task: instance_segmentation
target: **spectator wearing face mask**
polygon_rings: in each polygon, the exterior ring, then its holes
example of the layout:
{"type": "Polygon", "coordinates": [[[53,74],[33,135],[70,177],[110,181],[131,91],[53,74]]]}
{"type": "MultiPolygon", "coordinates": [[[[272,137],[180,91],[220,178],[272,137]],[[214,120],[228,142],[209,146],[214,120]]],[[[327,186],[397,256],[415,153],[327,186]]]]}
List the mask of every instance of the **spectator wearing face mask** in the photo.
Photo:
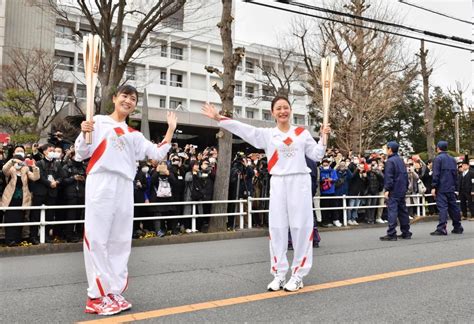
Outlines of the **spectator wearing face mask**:
{"type": "MultiPolygon", "coordinates": [[[[160,161],[155,170],[152,170],[151,179],[151,193],[150,202],[162,203],[175,201],[173,194],[175,192],[176,180],[175,176],[168,168],[166,161],[160,161]]],[[[167,219],[165,227],[165,222],[156,222],[155,226],[158,236],[163,236],[162,233],[179,234],[181,229],[177,219],[167,219]]],[[[176,215],[176,208],[172,205],[166,205],[162,206],[156,206],[152,209],[156,215],[167,216],[176,215]]]]}
{"type": "MultiPolygon", "coordinates": [[[[349,196],[361,196],[365,192],[367,184],[367,174],[365,169],[365,165],[357,159],[359,163],[354,171],[351,179],[349,185],[349,196]]],[[[358,215],[358,209],[349,209],[348,218],[348,225],[360,225],[357,221],[358,215]]],[[[359,207],[361,203],[361,198],[349,198],[349,207],[359,207]]]]}
{"type": "MultiPolygon", "coordinates": [[[[85,202],[85,191],[86,169],[86,163],[82,162],[76,161],[73,153],[68,160],[63,166],[64,177],[63,184],[63,188],[64,200],[66,205],[83,205],[85,202]]],[[[64,226],[64,236],[67,242],[73,242],[71,243],[79,242],[83,235],[83,224],[68,224],[64,226]]],[[[69,221],[83,219],[84,213],[84,209],[78,209],[70,208],[66,210],[65,219],[69,221]]]]}
{"type": "MultiPolygon", "coordinates": [[[[335,196],[335,185],[338,180],[338,176],[336,171],[330,167],[330,163],[329,159],[325,158],[322,161],[322,165],[320,169],[320,192],[322,198],[327,197],[331,197],[335,196]]],[[[343,226],[342,225],[335,210],[322,210],[322,215],[323,221],[326,225],[330,224],[339,227],[343,226]]],[[[321,208],[330,207],[336,207],[335,203],[335,199],[329,198],[331,199],[321,199],[320,204],[321,208]]]]}
{"type": "MultiPolygon", "coordinates": [[[[335,195],[338,196],[348,195],[349,191],[349,184],[352,177],[352,172],[348,169],[346,160],[341,160],[337,167],[336,166],[336,171],[338,176],[338,180],[336,181],[335,188],[335,195]]],[[[335,199],[335,207],[343,207],[343,199],[335,199]]],[[[336,210],[337,215],[339,220],[342,220],[342,209],[340,210],[336,210]]]]}
{"type": "MultiPolygon", "coordinates": [[[[14,150],[13,158],[3,165],[2,171],[8,182],[2,195],[2,206],[10,207],[27,206],[31,206],[32,196],[29,187],[29,183],[38,180],[40,176],[40,171],[35,165],[33,160],[25,160],[25,148],[22,146],[16,146],[14,150]]],[[[16,246],[22,240],[22,227],[5,227],[5,241],[8,246],[16,246]]],[[[7,210],[5,213],[5,223],[21,223],[24,219],[25,211],[21,210],[7,210]]]]}
{"type": "MultiPolygon", "coordinates": [[[[377,161],[373,160],[371,163],[370,169],[367,173],[367,196],[378,196],[383,189],[384,180],[383,175],[381,171],[378,167],[377,161]]],[[[366,213],[366,222],[369,224],[375,224],[375,217],[377,212],[377,208],[367,208],[366,213]]],[[[377,206],[379,202],[380,198],[367,198],[366,204],[368,207],[373,206],[377,206]]],[[[380,223],[384,223],[383,221],[380,223]]],[[[379,223],[381,222],[377,221],[379,223]]]]}
{"type": "MultiPolygon", "coordinates": [[[[173,175],[175,179],[175,183],[172,187],[172,200],[179,202],[184,201],[185,187],[185,169],[182,163],[182,158],[178,155],[170,155],[170,161],[169,172],[173,175]]],[[[179,223],[184,226],[185,229],[189,229],[191,227],[191,223],[189,218],[178,219],[179,223]]],[[[177,215],[183,215],[184,210],[183,205],[175,205],[175,211],[177,215]]]]}
{"type": "MultiPolygon", "coordinates": [[[[138,164],[137,171],[134,181],[134,203],[150,203],[151,189],[151,184],[150,165],[145,162],[141,162],[138,164]]],[[[154,222],[152,221],[135,221],[133,227],[133,237],[137,238],[145,234],[145,232],[151,231],[155,231],[154,222]],[[140,225],[141,223],[143,227],[143,232],[140,225]]],[[[134,217],[145,217],[150,215],[151,213],[150,207],[144,206],[134,206],[134,217]]]]}
{"type": "MultiPolygon", "coordinates": [[[[40,179],[32,184],[33,200],[33,206],[40,206],[42,205],[53,206],[57,204],[58,191],[64,177],[63,171],[61,165],[57,160],[60,156],[54,150],[55,146],[51,144],[45,144],[43,147],[43,152],[44,158],[36,163],[40,171],[40,179]]],[[[38,227],[32,226],[30,229],[30,240],[32,244],[39,244],[38,235],[38,227]]],[[[40,210],[32,210],[30,214],[30,220],[34,222],[40,222],[40,210]]],[[[46,210],[46,221],[55,221],[55,210],[46,210]]],[[[50,234],[53,226],[46,226],[46,240],[49,244],[53,241],[53,237],[50,234]]]]}

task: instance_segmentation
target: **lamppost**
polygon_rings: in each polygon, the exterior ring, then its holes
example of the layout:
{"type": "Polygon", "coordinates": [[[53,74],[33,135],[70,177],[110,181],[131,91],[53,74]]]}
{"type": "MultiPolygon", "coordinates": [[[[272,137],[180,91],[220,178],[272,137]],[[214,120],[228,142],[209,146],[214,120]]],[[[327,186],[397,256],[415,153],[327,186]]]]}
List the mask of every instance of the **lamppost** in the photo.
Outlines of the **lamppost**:
{"type": "Polygon", "coordinates": [[[459,124],[459,113],[461,112],[462,108],[458,103],[455,99],[452,107],[452,111],[455,115],[454,121],[455,125],[455,144],[456,152],[460,153],[460,143],[459,124]]]}

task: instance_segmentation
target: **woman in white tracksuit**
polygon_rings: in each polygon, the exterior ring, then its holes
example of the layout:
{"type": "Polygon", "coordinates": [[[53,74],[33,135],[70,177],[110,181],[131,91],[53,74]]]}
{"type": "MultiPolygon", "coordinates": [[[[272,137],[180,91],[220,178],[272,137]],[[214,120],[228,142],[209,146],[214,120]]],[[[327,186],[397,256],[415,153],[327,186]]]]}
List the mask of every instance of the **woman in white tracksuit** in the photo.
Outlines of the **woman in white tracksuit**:
{"type": "MultiPolygon", "coordinates": [[[[277,123],[276,128],[258,128],[221,116],[213,106],[209,104],[204,105],[202,110],[205,115],[219,122],[219,126],[240,137],[258,149],[264,149],[268,159],[268,170],[271,175],[269,217],[271,272],[274,276],[274,280],[268,285],[268,290],[275,291],[283,288],[288,291],[295,291],[303,287],[302,278],[310,272],[312,262],[313,218],[310,170],[306,165],[305,156],[319,162],[325,154],[326,147],[316,142],[307,130],[302,127],[290,126],[291,108],[288,100],[283,97],[277,97],[272,101],[271,112],[277,123]],[[290,229],[294,248],[294,256],[291,268],[291,279],[286,283],[286,275],[289,269],[289,264],[287,259],[288,229],[290,229]]],[[[331,131],[327,126],[322,131],[327,134],[331,131]]]]}
{"type": "Polygon", "coordinates": [[[136,161],[147,158],[157,160],[165,158],[170,148],[170,142],[176,126],[176,116],[172,113],[168,113],[168,130],[162,143],[157,145],[149,141],[139,132],[127,126],[126,118],[135,109],[139,94],[134,87],[125,85],[120,87],[113,99],[115,107],[111,115],[95,115],[92,122],[82,122],[81,127],[82,132],[77,138],[75,144],[75,160],[81,161],[90,157],[87,172],[85,206],[84,255],[88,284],[88,297],[85,312],[103,315],[111,315],[131,308],[131,304],[122,295],[128,286],[128,271],[127,266],[130,253],[133,225],[133,182],[136,170],[136,161]],[[92,145],[87,145],[83,134],[92,131],[92,145]]]}

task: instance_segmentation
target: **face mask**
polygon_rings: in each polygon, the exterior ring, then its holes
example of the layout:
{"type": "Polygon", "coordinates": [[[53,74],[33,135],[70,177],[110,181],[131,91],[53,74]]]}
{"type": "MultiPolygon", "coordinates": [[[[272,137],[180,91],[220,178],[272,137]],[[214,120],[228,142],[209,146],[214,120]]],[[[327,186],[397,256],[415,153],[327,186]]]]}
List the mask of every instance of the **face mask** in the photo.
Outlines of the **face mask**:
{"type": "Polygon", "coordinates": [[[141,170],[143,173],[148,173],[149,169],[149,167],[142,167],[141,170]]]}
{"type": "Polygon", "coordinates": [[[212,163],[216,163],[216,159],[214,158],[209,158],[209,162],[212,163]]]}
{"type": "Polygon", "coordinates": [[[323,166],[324,171],[325,170],[329,170],[329,166],[323,166]]]}
{"type": "Polygon", "coordinates": [[[20,170],[22,167],[23,166],[19,164],[15,164],[15,168],[16,170],[20,170]]]}
{"type": "Polygon", "coordinates": [[[48,152],[47,154],[47,158],[51,160],[55,158],[55,152],[48,152]]]}
{"type": "Polygon", "coordinates": [[[179,161],[172,161],[172,165],[179,165],[179,161]]]}
{"type": "Polygon", "coordinates": [[[355,159],[354,162],[354,164],[359,164],[359,160],[357,159],[355,159]]]}
{"type": "Polygon", "coordinates": [[[19,152],[15,153],[16,156],[20,156],[22,159],[25,157],[25,153],[23,152],[19,152]]]}
{"type": "Polygon", "coordinates": [[[57,159],[59,159],[61,156],[61,154],[57,152],[54,153],[54,158],[57,159]]]}

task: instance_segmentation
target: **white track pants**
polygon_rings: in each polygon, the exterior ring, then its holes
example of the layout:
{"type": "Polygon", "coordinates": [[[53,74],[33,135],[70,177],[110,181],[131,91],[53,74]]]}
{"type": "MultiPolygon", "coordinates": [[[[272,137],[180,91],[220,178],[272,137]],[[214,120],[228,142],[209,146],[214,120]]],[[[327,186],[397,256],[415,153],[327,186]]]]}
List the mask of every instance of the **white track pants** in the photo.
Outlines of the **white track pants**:
{"type": "Polygon", "coordinates": [[[110,173],[90,174],[86,180],[84,244],[84,255],[88,284],[88,296],[93,299],[111,293],[120,294],[128,287],[128,271],[127,266],[130,253],[133,227],[133,183],[129,179],[110,173]]]}
{"type": "Polygon", "coordinates": [[[272,176],[270,187],[269,222],[270,242],[271,266],[271,273],[276,277],[285,277],[289,267],[287,256],[288,238],[288,228],[291,232],[294,251],[294,256],[291,269],[291,275],[300,279],[309,273],[312,265],[313,250],[312,246],[313,234],[313,215],[312,206],[311,179],[309,174],[294,174],[296,175],[278,176],[272,176]]]}

